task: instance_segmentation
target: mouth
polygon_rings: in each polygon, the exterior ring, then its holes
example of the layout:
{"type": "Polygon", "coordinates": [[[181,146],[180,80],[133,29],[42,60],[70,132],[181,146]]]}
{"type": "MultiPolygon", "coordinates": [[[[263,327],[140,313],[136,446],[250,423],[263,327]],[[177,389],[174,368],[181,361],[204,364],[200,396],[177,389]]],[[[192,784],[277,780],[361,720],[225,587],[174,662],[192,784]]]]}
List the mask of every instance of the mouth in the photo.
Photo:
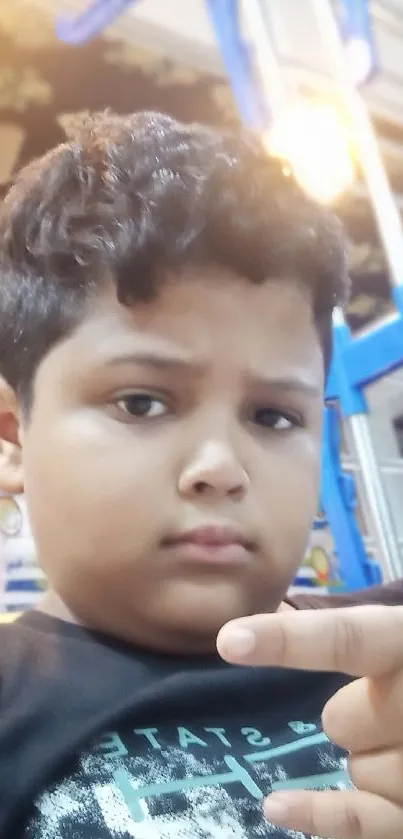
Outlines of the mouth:
{"type": "Polygon", "coordinates": [[[163,546],[172,552],[179,561],[201,565],[232,566],[244,565],[250,562],[256,549],[255,543],[247,538],[238,530],[233,527],[211,525],[176,534],[164,540],[163,546]]]}

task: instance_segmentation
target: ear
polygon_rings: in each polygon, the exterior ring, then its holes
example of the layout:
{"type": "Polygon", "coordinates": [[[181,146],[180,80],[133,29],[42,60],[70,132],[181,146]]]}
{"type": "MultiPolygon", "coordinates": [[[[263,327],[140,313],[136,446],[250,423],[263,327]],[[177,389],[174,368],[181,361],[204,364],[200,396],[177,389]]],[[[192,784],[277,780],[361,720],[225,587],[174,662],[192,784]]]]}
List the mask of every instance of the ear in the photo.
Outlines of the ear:
{"type": "Polygon", "coordinates": [[[21,494],[24,489],[22,459],[22,451],[20,441],[20,424],[17,398],[14,391],[0,375],[0,490],[9,494],[21,494]]]}

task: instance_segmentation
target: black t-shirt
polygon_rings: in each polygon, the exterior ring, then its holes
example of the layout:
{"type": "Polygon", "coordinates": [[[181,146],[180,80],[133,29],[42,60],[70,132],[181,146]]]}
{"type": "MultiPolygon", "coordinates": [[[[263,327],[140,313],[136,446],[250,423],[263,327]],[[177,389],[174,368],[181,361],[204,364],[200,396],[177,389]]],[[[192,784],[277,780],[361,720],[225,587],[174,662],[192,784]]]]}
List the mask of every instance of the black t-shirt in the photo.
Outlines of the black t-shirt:
{"type": "Polygon", "coordinates": [[[320,727],[320,714],[325,701],[347,680],[337,675],[229,666],[216,657],[181,658],[149,653],[32,611],[10,626],[0,627],[0,839],[236,839],[296,836],[269,826],[262,816],[262,798],[272,789],[343,787],[349,784],[344,754],[327,740],[320,727]]]}

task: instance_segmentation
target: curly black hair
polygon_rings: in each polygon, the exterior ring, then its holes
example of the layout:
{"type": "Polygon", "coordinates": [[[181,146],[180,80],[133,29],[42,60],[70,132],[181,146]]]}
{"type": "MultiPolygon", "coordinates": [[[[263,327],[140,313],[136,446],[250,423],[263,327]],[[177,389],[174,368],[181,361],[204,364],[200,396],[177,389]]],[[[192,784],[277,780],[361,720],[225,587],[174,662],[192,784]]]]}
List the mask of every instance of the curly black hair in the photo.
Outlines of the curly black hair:
{"type": "Polygon", "coordinates": [[[0,210],[0,371],[28,406],[36,369],[53,344],[73,330],[85,316],[86,303],[108,276],[114,278],[118,299],[125,304],[153,298],[168,269],[189,264],[215,264],[260,284],[269,278],[294,277],[304,284],[312,295],[314,313],[323,346],[325,367],[330,357],[332,308],[344,301],[348,286],[344,238],[341,225],[332,213],[317,204],[304,193],[280,160],[270,157],[259,139],[243,131],[224,133],[197,124],[185,125],[164,114],[142,112],[122,117],[108,112],[83,118],[71,139],[20,171],[0,210]]]}

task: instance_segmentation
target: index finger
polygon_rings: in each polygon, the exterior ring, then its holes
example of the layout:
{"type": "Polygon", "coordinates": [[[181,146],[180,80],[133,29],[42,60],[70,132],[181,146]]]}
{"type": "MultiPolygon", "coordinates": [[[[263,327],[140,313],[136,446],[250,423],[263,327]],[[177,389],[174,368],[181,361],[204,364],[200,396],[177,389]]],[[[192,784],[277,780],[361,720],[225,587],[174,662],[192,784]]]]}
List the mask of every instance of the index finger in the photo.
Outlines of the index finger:
{"type": "Polygon", "coordinates": [[[217,640],[217,649],[222,658],[233,663],[257,666],[269,666],[344,673],[354,676],[378,677],[390,673],[403,666],[403,606],[363,606],[349,608],[280,613],[254,616],[231,621],[220,630],[217,640]]]}

